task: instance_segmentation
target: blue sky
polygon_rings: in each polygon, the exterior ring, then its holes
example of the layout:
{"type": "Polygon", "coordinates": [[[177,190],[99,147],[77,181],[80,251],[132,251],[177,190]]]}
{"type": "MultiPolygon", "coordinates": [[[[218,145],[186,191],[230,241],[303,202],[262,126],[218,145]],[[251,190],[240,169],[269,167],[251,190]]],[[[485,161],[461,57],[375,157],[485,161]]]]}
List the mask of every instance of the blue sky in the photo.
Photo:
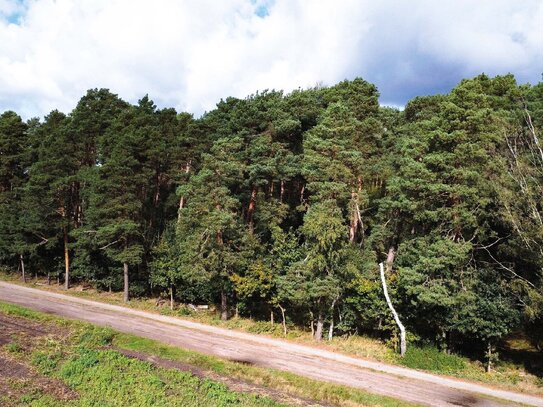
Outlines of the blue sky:
{"type": "Polygon", "coordinates": [[[20,24],[21,19],[24,15],[26,5],[23,0],[0,0],[0,18],[10,24],[20,24]]]}
{"type": "Polygon", "coordinates": [[[543,0],[335,0],[184,0],[92,0],[0,0],[0,111],[11,109],[25,117],[42,116],[55,108],[69,112],[88,88],[106,87],[132,103],[147,93],[161,107],[173,107],[198,114],[213,108],[217,101],[228,96],[243,97],[258,90],[275,88],[287,90],[331,83],[360,76],[378,86],[383,104],[401,106],[414,96],[446,92],[462,79],[484,72],[490,75],[514,73],[520,83],[537,83],[543,72],[543,0]]]}

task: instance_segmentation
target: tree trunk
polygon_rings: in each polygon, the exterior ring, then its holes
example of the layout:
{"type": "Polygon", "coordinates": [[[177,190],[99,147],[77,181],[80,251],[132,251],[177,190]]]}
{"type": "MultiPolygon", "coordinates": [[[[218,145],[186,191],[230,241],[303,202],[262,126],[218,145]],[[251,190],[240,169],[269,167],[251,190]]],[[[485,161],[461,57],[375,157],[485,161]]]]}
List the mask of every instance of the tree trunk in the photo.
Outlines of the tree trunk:
{"type": "Polygon", "coordinates": [[[180,221],[181,217],[181,210],[182,208],[183,210],[185,201],[184,196],[182,196],[180,197],[179,208],[178,217],[178,221],[180,221]]]}
{"type": "MultiPolygon", "coordinates": [[[[405,355],[406,349],[406,333],[404,325],[402,324],[396,311],[391,301],[388,293],[386,281],[385,277],[385,273],[384,264],[381,262],[379,265],[380,269],[380,273],[383,290],[384,294],[387,304],[393,315],[395,321],[400,331],[400,353],[402,357],[405,355]]],[[[387,259],[387,269],[389,272],[392,267],[392,264],[394,260],[395,253],[393,248],[391,247],[388,254],[387,259]]]]}
{"type": "Polygon", "coordinates": [[[274,316],[273,309],[271,309],[270,312],[270,323],[273,327],[274,323],[274,316]]]}
{"type": "Polygon", "coordinates": [[[539,152],[540,157],[542,164],[543,162],[543,151],[541,147],[540,146],[539,139],[536,132],[530,115],[527,108],[525,106],[524,110],[527,124],[528,124],[529,128],[535,144],[539,152]]]}
{"type": "Polygon", "coordinates": [[[336,300],[335,298],[332,303],[331,308],[330,323],[328,335],[328,340],[331,341],[333,337],[334,323],[334,312],[336,300]]]}
{"type": "Polygon", "coordinates": [[[358,214],[356,210],[356,207],[357,195],[355,191],[351,191],[351,213],[350,217],[349,238],[350,243],[354,243],[356,239],[358,232],[359,221],[358,220],[358,214]]]}
{"type": "Polygon", "coordinates": [[[155,174],[155,192],[153,202],[155,207],[158,206],[158,203],[160,199],[160,173],[158,169],[155,174]]]}
{"type": "Polygon", "coordinates": [[[449,350],[448,349],[447,332],[444,330],[442,330],[439,335],[438,338],[439,345],[442,352],[447,354],[449,350]]]}
{"type": "Polygon", "coordinates": [[[47,272],[47,285],[50,285],[51,283],[50,272],[47,272]]]}
{"type": "Polygon", "coordinates": [[[228,310],[227,297],[226,293],[223,288],[221,291],[221,320],[226,321],[228,318],[228,310]]]}
{"type": "Polygon", "coordinates": [[[492,364],[492,346],[491,341],[488,341],[487,354],[487,362],[486,371],[488,374],[491,370],[492,364]]]}
{"type": "Polygon", "coordinates": [[[20,254],[20,262],[22,274],[22,279],[25,284],[26,282],[25,267],[24,263],[24,259],[22,254],[20,254]]]}
{"type": "Polygon", "coordinates": [[[124,263],[123,265],[124,273],[124,287],[123,298],[124,302],[128,302],[129,300],[129,268],[128,263],[124,263]]]}
{"type": "Polygon", "coordinates": [[[173,310],[174,308],[174,288],[172,283],[170,286],[170,309],[173,310]]]}
{"type": "Polygon", "coordinates": [[[69,256],[68,239],[68,235],[67,228],[65,225],[63,228],[64,245],[64,249],[65,271],[65,288],[67,291],[70,287],[70,260],[69,256]]]}
{"type": "Polygon", "coordinates": [[[332,314],[331,319],[331,320],[329,328],[328,336],[328,340],[331,341],[333,337],[334,323],[334,319],[332,314]]]}
{"type": "MultiPolygon", "coordinates": [[[[181,211],[184,207],[185,201],[185,197],[181,195],[179,203],[178,218],[178,223],[181,219],[181,211]]],[[[187,161],[184,171],[186,175],[187,174],[190,172],[191,164],[191,160],[187,161]]]]}
{"type": "Polygon", "coordinates": [[[280,305],[278,305],[281,311],[282,317],[282,323],[283,331],[285,338],[287,335],[287,330],[286,323],[285,312],[286,310],[280,305]]]}
{"type": "Polygon", "coordinates": [[[250,198],[250,200],[247,213],[247,220],[249,227],[249,229],[252,233],[253,227],[253,218],[256,205],[256,199],[258,191],[258,187],[253,187],[250,198]]]}
{"type": "Polygon", "coordinates": [[[312,311],[311,310],[309,311],[310,315],[310,323],[311,333],[312,337],[315,337],[314,317],[314,315],[312,311]]]}
{"type": "Polygon", "coordinates": [[[322,336],[324,324],[324,318],[321,310],[319,310],[317,320],[317,325],[314,338],[315,338],[316,341],[320,341],[322,340],[322,336]]]}
{"type": "Polygon", "coordinates": [[[281,180],[280,185],[280,203],[283,203],[285,190],[285,184],[284,180],[281,180]]]}

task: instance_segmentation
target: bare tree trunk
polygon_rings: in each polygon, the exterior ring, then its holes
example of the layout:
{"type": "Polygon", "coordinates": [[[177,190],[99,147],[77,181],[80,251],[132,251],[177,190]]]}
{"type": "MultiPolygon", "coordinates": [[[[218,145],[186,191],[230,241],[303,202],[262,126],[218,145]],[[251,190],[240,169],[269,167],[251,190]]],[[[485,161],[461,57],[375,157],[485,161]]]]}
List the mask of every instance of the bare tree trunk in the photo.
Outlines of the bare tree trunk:
{"type": "Polygon", "coordinates": [[[50,272],[47,272],[47,285],[50,285],[51,281],[50,274],[50,272]]]}
{"type": "Polygon", "coordinates": [[[228,310],[227,297],[226,293],[223,288],[221,291],[221,320],[226,321],[228,318],[228,310]]]}
{"type": "Polygon", "coordinates": [[[333,337],[334,323],[334,319],[332,314],[330,325],[329,328],[328,337],[328,341],[331,341],[333,337]]]}
{"type": "Polygon", "coordinates": [[[20,262],[22,274],[22,279],[25,284],[26,282],[25,267],[24,263],[24,259],[22,254],[20,254],[20,262]]]}
{"type": "MultiPolygon", "coordinates": [[[[181,209],[185,208],[184,207],[185,201],[185,197],[181,195],[179,203],[178,218],[178,223],[181,219],[181,209]]],[[[190,172],[191,164],[191,160],[187,161],[184,171],[186,175],[187,174],[190,172]]]]}
{"type": "Polygon", "coordinates": [[[284,180],[281,180],[280,185],[280,203],[283,203],[285,190],[285,184],[284,180]]]}
{"type": "Polygon", "coordinates": [[[488,374],[491,370],[492,364],[492,346],[491,341],[488,341],[487,354],[487,362],[486,371],[488,374]]]}
{"type": "Polygon", "coordinates": [[[317,325],[314,338],[315,338],[316,341],[320,341],[322,340],[322,336],[324,324],[324,318],[321,310],[319,310],[317,320],[317,325]]]}
{"type": "Polygon", "coordinates": [[[312,311],[311,310],[309,311],[310,315],[310,323],[311,333],[312,337],[315,337],[314,317],[314,315],[312,311]]]}
{"type": "Polygon", "coordinates": [[[357,217],[359,225],[361,238],[361,246],[364,242],[364,223],[361,216],[361,212],[358,203],[355,204],[355,208],[356,212],[355,213],[357,217]]]}
{"type": "Polygon", "coordinates": [[[174,308],[174,289],[173,284],[170,284],[170,309],[173,310],[174,308]]]}
{"type": "Polygon", "coordinates": [[[128,263],[124,263],[123,265],[124,277],[124,285],[123,298],[124,302],[128,302],[129,300],[129,268],[128,263]]]}
{"type": "MultiPolygon", "coordinates": [[[[396,311],[390,299],[388,292],[385,276],[385,271],[384,264],[381,262],[379,265],[380,269],[380,273],[383,290],[384,294],[387,304],[393,315],[395,321],[400,331],[400,353],[402,357],[405,355],[406,349],[406,333],[404,325],[402,324],[396,311]]],[[[387,259],[387,269],[389,272],[392,267],[392,264],[394,260],[395,253],[393,248],[391,247],[388,254],[387,259]]]]}
{"type": "Polygon", "coordinates": [[[332,340],[333,336],[334,324],[334,316],[335,304],[337,300],[338,299],[334,299],[331,306],[331,311],[330,320],[331,318],[328,335],[328,339],[329,341],[332,340]]]}
{"type": "Polygon", "coordinates": [[[536,132],[530,115],[527,108],[525,106],[524,110],[525,112],[526,121],[528,125],[534,141],[539,153],[542,164],[543,162],[543,151],[541,147],[540,146],[539,139],[536,132]]]}
{"type": "Polygon", "coordinates": [[[447,338],[447,332],[444,330],[442,330],[439,335],[438,338],[439,345],[443,353],[449,353],[447,338]]]}
{"type": "Polygon", "coordinates": [[[249,227],[249,229],[252,233],[253,227],[253,218],[256,205],[256,199],[258,191],[258,187],[253,187],[250,198],[250,200],[247,213],[247,220],[249,227]]]}
{"type": "Polygon", "coordinates": [[[274,323],[274,316],[273,309],[270,309],[270,323],[273,327],[274,323]]]}
{"type": "Polygon", "coordinates": [[[286,324],[285,311],[287,310],[280,305],[277,306],[280,308],[282,316],[282,323],[283,331],[285,338],[287,335],[287,329],[286,324]]]}
{"type": "Polygon", "coordinates": [[[353,243],[355,242],[358,231],[359,222],[358,221],[358,215],[356,211],[356,205],[357,195],[354,189],[351,193],[351,212],[350,219],[349,236],[349,240],[352,244],[353,243]]]}
{"type": "Polygon", "coordinates": [[[70,287],[70,261],[68,243],[68,235],[67,228],[65,225],[63,228],[64,249],[65,271],[65,288],[67,291],[70,287]]]}
{"type": "Polygon", "coordinates": [[[157,206],[160,199],[160,174],[158,170],[157,169],[155,176],[155,195],[154,193],[153,203],[155,207],[157,206]]]}

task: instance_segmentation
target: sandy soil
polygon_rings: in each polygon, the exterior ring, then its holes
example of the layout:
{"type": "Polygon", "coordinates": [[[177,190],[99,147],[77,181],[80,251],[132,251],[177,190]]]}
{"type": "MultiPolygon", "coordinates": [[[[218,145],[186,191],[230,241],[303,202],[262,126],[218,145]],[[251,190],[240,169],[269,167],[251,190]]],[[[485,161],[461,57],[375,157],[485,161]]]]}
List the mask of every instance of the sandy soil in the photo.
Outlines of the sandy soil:
{"type": "Polygon", "coordinates": [[[543,398],[496,389],[482,385],[439,376],[400,367],[365,360],[288,342],[224,329],[175,318],[38,290],[0,282],[0,300],[65,317],[87,321],[98,325],[111,327],[119,331],[153,339],[169,344],[243,363],[283,370],[318,380],[345,385],[429,406],[497,406],[510,405],[514,402],[543,407],[543,398]],[[491,398],[493,397],[508,400],[503,402],[491,398]]]}

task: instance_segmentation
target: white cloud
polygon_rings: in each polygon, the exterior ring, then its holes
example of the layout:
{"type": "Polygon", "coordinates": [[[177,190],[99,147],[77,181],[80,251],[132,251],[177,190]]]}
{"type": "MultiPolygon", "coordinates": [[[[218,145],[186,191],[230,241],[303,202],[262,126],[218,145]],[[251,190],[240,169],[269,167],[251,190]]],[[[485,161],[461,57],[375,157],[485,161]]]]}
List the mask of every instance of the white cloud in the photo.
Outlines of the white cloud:
{"type": "Polygon", "coordinates": [[[346,0],[339,1],[297,0],[256,1],[244,0],[219,1],[207,0],[159,0],[152,2],[141,0],[26,0],[0,0],[0,110],[13,109],[25,116],[42,115],[55,108],[68,112],[89,87],[107,87],[132,103],[148,92],[159,106],[169,106],[198,113],[211,109],[218,100],[231,95],[241,97],[260,89],[272,88],[289,90],[322,82],[330,84],[348,77],[361,76],[377,84],[382,91],[384,103],[401,104],[412,95],[445,90],[463,77],[484,71],[493,74],[513,72],[523,81],[538,81],[543,70],[543,2],[536,0],[519,1],[511,0],[449,0],[437,2],[433,0],[396,1],[346,0]],[[259,17],[262,7],[268,8],[268,16],[259,17]],[[19,16],[15,25],[13,16],[19,16]]]}

